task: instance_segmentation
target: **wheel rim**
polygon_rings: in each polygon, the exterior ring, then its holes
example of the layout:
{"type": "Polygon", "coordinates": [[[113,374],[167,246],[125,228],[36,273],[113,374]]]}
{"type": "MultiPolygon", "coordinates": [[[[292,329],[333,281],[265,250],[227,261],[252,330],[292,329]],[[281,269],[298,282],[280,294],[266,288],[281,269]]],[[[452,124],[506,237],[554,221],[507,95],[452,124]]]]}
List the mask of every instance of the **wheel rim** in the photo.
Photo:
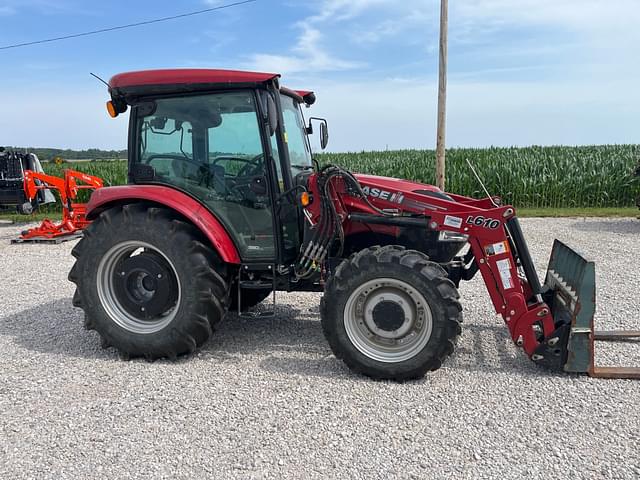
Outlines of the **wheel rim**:
{"type": "Polygon", "coordinates": [[[163,329],[173,321],[180,305],[181,291],[176,270],[169,258],[159,250],[146,242],[136,241],[127,241],[114,246],[102,257],[97,270],[97,291],[99,299],[108,316],[119,326],[133,333],[142,334],[152,334],[163,329]]]}
{"type": "Polygon", "coordinates": [[[364,283],[349,296],[344,309],[344,324],[347,335],[354,346],[364,355],[374,360],[386,363],[396,363],[405,361],[417,355],[427,344],[431,336],[433,325],[431,310],[423,294],[406,282],[390,278],[381,278],[364,283]]]}

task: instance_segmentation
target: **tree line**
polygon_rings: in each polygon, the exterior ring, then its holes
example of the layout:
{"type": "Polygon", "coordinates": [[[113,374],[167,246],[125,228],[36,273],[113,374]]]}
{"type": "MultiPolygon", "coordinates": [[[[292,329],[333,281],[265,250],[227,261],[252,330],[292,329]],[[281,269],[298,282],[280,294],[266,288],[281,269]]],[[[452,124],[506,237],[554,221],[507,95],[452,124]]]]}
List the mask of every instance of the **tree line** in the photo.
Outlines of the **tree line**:
{"type": "Polygon", "coordinates": [[[62,149],[34,147],[21,147],[5,146],[4,149],[20,152],[32,153],[36,154],[41,161],[51,161],[58,157],[66,161],[69,160],[114,160],[127,158],[127,150],[104,150],[93,148],[84,150],[62,149]]]}

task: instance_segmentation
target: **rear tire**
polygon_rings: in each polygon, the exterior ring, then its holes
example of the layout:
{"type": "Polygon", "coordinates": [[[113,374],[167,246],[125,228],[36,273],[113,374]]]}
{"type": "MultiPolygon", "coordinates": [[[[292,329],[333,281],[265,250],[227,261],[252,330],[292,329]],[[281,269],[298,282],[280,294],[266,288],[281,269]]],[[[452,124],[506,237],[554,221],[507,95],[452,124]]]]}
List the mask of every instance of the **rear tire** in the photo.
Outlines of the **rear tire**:
{"type": "Polygon", "coordinates": [[[423,377],[428,371],[436,370],[453,351],[458,337],[461,333],[462,311],[457,290],[443,269],[420,252],[393,245],[384,247],[374,247],[360,251],[341,263],[327,283],[321,303],[321,316],[323,331],[336,357],[343,360],[352,371],[374,378],[401,381],[423,377]]]}
{"type": "Polygon", "coordinates": [[[202,235],[195,227],[178,219],[170,210],[138,204],[130,204],[105,211],[85,230],[84,237],[71,252],[77,260],[69,275],[69,280],[78,285],[72,303],[85,311],[85,327],[99,332],[104,347],[113,346],[126,358],[142,356],[150,360],[166,357],[172,358],[195,351],[208,340],[227,311],[229,290],[224,266],[215,252],[203,242],[202,235]]]}

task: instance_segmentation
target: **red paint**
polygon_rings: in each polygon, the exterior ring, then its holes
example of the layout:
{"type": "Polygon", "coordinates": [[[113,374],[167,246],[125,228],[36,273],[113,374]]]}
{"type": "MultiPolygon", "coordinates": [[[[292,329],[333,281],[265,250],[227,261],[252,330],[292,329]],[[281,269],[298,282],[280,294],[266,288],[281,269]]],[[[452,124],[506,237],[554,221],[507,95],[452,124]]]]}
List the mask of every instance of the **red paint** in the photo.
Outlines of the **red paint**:
{"type": "Polygon", "coordinates": [[[379,176],[360,174],[356,174],[355,176],[361,184],[384,189],[393,192],[411,192],[417,190],[426,190],[436,192],[441,192],[436,186],[424,184],[408,180],[379,176]]]}
{"type": "Polygon", "coordinates": [[[294,92],[302,98],[309,94],[314,93],[313,91],[303,90],[294,90],[294,92]]]}
{"type": "Polygon", "coordinates": [[[87,207],[87,216],[90,220],[111,204],[126,203],[137,201],[150,201],[167,207],[180,213],[204,233],[218,252],[224,262],[235,264],[240,264],[240,257],[233,241],[220,221],[198,202],[184,193],[169,187],[154,185],[126,185],[99,189],[94,192],[87,207]]]}
{"type": "Polygon", "coordinates": [[[129,72],[118,74],[111,78],[109,82],[110,88],[123,88],[139,86],[160,85],[199,84],[229,84],[264,83],[280,76],[280,74],[207,69],[167,69],[163,70],[153,70],[129,72]]]}

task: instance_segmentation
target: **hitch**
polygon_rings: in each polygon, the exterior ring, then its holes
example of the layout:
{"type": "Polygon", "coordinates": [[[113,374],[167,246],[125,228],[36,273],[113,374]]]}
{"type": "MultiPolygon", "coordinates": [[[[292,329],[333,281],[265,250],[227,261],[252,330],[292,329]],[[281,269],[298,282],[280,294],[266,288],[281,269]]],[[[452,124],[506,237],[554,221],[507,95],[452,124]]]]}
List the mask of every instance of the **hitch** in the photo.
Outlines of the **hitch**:
{"type": "Polygon", "coordinates": [[[550,306],[555,324],[556,330],[542,342],[532,357],[534,361],[549,368],[560,369],[566,372],[585,373],[592,377],[611,378],[640,379],[640,367],[600,367],[595,365],[595,341],[640,341],[640,331],[595,331],[594,326],[595,302],[596,297],[595,264],[558,240],[555,240],[542,293],[546,303],[550,306]]]}

